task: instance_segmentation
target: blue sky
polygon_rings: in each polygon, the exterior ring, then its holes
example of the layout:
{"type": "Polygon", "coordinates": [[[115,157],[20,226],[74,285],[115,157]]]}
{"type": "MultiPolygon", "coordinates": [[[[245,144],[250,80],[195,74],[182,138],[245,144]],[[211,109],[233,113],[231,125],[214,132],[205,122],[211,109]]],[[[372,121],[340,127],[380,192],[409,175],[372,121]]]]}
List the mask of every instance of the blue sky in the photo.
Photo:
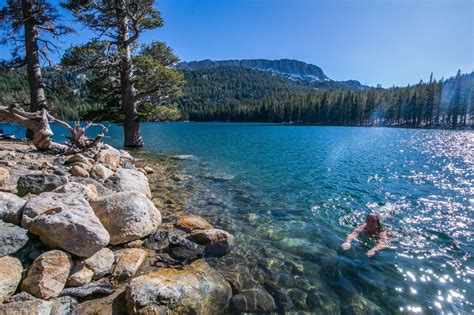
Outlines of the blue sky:
{"type": "MultiPolygon", "coordinates": [[[[427,80],[432,71],[437,78],[452,76],[460,68],[464,73],[474,70],[474,1],[470,0],[177,0],[158,0],[157,5],[165,21],[165,27],[144,34],[141,39],[144,43],[154,40],[165,41],[183,61],[207,59],[234,59],[257,58],[276,59],[287,58],[300,60],[320,66],[329,77],[338,80],[355,79],[370,85],[381,83],[384,87],[416,83],[421,79],[427,80]]],[[[64,46],[86,41],[91,34],[78,25],[73,25],[79,32],[64,39],[64,46]]],[[[2,47],[1,57],[6,57],[7,49],[2,47]]],[[[70,15],[64,19],[71,25],[70,15]]]]}

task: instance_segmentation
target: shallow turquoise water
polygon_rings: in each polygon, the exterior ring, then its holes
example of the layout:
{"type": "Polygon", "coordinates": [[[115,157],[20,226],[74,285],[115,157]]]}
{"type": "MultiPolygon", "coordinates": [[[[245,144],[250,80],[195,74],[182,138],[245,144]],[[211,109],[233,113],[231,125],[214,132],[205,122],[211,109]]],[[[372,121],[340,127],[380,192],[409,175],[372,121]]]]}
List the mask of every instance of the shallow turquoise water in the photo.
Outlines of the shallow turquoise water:
{"type": "MultiPolygon", "coordinates": [[[[230,265],[246,265],[253,285],[262,286],[269,281],[278,284],[294,302],[291,310],[315,311],[321,313],[352,313],[362,310],[371,313],[473,313],[474,292],[472,283],[474,276],[474,211],[474,131],[456,131],[377,128],[292,126],[264,124],[205,123],[154,123],[141,126],[148,152],[170,155],[194,155],[182,162],[191,177],[195,194],[187,206],[189,211],[203,214],[215,224],[234,233],[237,240],[233,253],[222,262],[214,262],[217,268],[226,268],[230,265]],[[366,214],[371,212],[382,214],[384,227],[394,233],[389,248],[368,259],[365,253],[374,242],[363,237],[346,253],[339,246],[351,230],[362,222],[366,214]]],[[[120,147],[121,128],[114,126],[109,134],[111,143],[120,147]]]]}

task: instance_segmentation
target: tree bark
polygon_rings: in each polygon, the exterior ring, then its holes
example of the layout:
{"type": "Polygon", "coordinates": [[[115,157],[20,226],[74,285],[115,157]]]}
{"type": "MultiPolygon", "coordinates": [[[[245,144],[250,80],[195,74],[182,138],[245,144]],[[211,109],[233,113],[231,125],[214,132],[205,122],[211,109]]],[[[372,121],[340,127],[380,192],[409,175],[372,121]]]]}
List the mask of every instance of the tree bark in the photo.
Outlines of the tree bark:
{"type": "Polygon", "coordinates": [[[37,43],[38,33],[36,27],[36,23],[33,11],[32,0],[22,0],[22,10],[24,21],[25,48],[27,64],[27,76],[30,89],[30,111],[35,112],[46,107],[46,99],[44,89],[44,85],[40,63],[38,41],[37,43]]]}
{"type": "Polygon", "coordinates": [[[125,12],[125,4],[123,0],[116,0],[117,14],[119,35],[118,40],[118,44],[120,56],[120,64],[121,68],[120,72],[121,90],[122,109],[125,117],[123,122],[124,128],[124,147],[142,147],[144,143],[140,132],[140,128],[138,118],[138,113],[135,98],[135,90],[133,86],[133,67],[131,55],[131,44],[129,41],[129,33],[128,18],[125,12]]]}

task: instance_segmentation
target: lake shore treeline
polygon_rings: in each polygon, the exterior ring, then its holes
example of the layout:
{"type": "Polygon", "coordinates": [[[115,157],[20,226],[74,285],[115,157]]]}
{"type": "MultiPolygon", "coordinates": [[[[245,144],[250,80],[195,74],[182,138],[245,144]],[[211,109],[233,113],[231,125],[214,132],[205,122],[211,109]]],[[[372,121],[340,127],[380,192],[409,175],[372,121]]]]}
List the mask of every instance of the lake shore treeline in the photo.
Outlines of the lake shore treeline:
{"type": "MultiPolygon", "coordinates": [[[[335,125],[428,127],[437,128],[471,128],[474,124],[474,73],[466,74],[459,73],[452,78],[437,80],[431,77],[429,81],[406,87],[350,89],[316,88],[303,85],[288,79],[257,70],[234,67],[217,67],[212,68],[182,71],[185,81],[180,95],[167,101],[153,110],[141,111],[141,120],[146,121],[173,121],[177,120],[251,122],[290,122],[304,124],[335,125]]],[[[58,67],[45,68],[44,74],[45,86],[51,109],[60,118],[70,120],[84,119],[121,121],[120,110],[111,110],[110,105],[100,101],[95,92],[91,90],[85,74],[80,74],[58,67]]],[[[23,69],[14,69],[0,73],[0,100],[5,105],[12,102],[20,102],[28,96],[28,83],[23,69]]]]}

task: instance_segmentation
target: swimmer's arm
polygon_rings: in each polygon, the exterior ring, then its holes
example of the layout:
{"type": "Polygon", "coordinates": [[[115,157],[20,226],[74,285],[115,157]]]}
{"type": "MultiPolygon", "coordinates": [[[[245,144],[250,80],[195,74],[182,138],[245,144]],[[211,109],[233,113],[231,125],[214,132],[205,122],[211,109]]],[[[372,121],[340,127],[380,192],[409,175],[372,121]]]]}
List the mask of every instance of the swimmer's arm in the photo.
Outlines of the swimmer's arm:
{"type": "Polygon", "coordinates": [[[365,227],[365,224],[363,224],[355,229],[354,231],[347,236],[346,241],[340,246],[345,250],[346,250],[350,249],[352,240],[356,239],[363,231],[365,227]]]}
{"type": "Polygon", "coordinates": [[[388,241],[388,236],[386,232],[384,231],[382,231],[379,235],[379,239],[374,247],[367,252],[367,254],[369,257],[374,255],[376,252],[381,250],[387,247],[388,241]]]}

